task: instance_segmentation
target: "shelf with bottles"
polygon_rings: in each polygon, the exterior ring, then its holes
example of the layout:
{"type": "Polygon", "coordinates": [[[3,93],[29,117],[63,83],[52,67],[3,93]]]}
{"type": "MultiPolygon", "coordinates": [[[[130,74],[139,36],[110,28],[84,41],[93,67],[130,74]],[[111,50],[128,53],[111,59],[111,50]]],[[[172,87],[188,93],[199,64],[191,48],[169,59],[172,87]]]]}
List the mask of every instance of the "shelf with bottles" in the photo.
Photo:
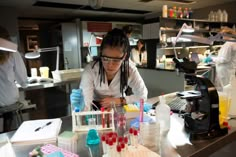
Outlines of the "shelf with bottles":
{"type": "Polygon", "coordinates": [[[225,26],[230,27],[235,27],[235,23],[221,22],[205,20],[206,19],[190,19],[172,18],[166,18],[160,17],[159,19],[160,25],[160,29],[161,33],[166,32],[164,33],[178,32],[182,25],[185,23],[190,26],[192,26],[195,30],[195,32],[205,33],[210,32],[215,32],[215,33],[219,32],[220,29],[225,26]]]}
{"type": "Polygon", "coordinates": [[[171,21],[169,20],[176,21],[191,22],[196,22],[207,23],[211,23],[216,24],[214,23],[227,24],[232,24],[234,23],[219,21],[211,21],[207,19],[194,19],[180,18],[172,18],[166,17],[168,18],[163,17],[159,17],[160,22],[162,20],[166,20],[171,21]]]}

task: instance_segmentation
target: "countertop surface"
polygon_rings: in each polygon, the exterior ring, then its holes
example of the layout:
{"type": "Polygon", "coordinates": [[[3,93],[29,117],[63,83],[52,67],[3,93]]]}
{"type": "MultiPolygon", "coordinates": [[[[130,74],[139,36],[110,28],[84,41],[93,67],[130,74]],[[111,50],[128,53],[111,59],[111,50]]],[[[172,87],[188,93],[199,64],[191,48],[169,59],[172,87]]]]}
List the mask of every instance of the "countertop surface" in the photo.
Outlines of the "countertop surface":
{"type": "MultiPolygon", "coordinates": [[[[162,157],[191,157],[208,156],[214,152],[221,148],[227,144],[233,142],[236,137],[236,120],[230,120],[231,129],[227,135],[226,135],[209,140],[194,141],[190,141],[188,134],[184,131],[183,126],[183,119],[178,116],[178,114],[173,114],[171,117],[171,129],[167,132],[161,136],[160,153],[162,157]]],[[[12,145],[17,157],[24,157],[28,155],[28,152],[32,151],[37,145],[17,146],[12,145]]],[[[89,156],[88,146],[85,146],[86,133],[79,133],[79,144],[78,148],[79,148],[78,154],[81,156],[89,156]]],[[[67,117],[62,117],[62,122],[63,120],[61,131],[70,130],[72,129],[72,120],[71,115],[67,117]]],[[[101,144],[90,149],[96,151],[97,156],[101,156],[102,151],[101,150],[101,144]]],[[[5,136],[11,137],[15,132],[10,132],[8,133],[0,134],[0,137],[5,136]]]]}

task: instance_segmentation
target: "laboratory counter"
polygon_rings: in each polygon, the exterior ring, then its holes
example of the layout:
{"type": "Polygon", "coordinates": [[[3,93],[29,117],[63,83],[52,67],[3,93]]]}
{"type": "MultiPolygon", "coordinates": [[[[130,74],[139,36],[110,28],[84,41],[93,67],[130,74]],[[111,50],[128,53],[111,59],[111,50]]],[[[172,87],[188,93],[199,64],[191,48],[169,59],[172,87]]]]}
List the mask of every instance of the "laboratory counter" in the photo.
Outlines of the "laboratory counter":
{"type": "MultiPolygon", "coordinates": [[[[236,138],[236,120],[230,120],[231,129],[230,129],[228,134],[223,136],[214,138],[210,140],[192,141],[189,140],[188,135],[183,128],[183,119],[176,114],[171,115],[171,127],[169,131],[161,136],[160,151],[160,155],[163,157],[203,157],[210,156],[212,153],[216,152],[228,144],[232,143],[236,138]]],[[[89,156],[89,152],[87,147],[85,145],[86,133],[80,133],[79,136],[78,148],[78,152],[79,156],[85,157],[89,156]]],[[[29,152],[33,150],[37,145],[17,146],[12,145],[17,157],[23,157],[27,156],[29,152]]],[[[72,131],[72,119],[71,115],[66,117],[62,117],[62,124],[61,131],[72,131]]],[[[97,157],[100,157],[102,152],[101,147],[102,149],[101,143],[99,146],[95,146],[91,149],[97,153],[97,157]]],[[[8,133],[0,134],[0,138],[4,136],[8,136],[10,138],[15,132],[10,132],[8,133]]],[[[232,154],[236,154],[236,150],[230,150],[232,154]]]]}
{"type": "Polygon", "coordinates": [[[29,119],[43,119],[47,118],[60,117],[69,115],[70,111],[69,99],[69,95],[72,89],[77,88],[79,87],[80,79],[81,78],[76,78],[78,79],[70,79],[62,81],[57,81],[52,79],[48,79],[48,81],[43,82],[31,83],[27,84],[27,88],[22,88],[18,83],[17,86],[20,92],[20,96],[19,101],[24,104],[23,110],[31,108],[35,109],[36,110],[31,110],[26,114],[24,116],[26,120],[29,119]]]}
{"type": "Polygon", "coordinates": [[[34,83],[30,83],[26,85],[28,86],[26,88],[22,88],[18,83],[17,85],[18,89],[21,91],[25,91],[34,90],[48,88],[56,87],[57,86],[68,85],[72,83],[78,83],[79,85],[80,79],[81,78],[76,78],[78,79],[70,79],[62,81],[52,80],[54,79],[49,79],[46,81],[38,82],[34,83]]]}

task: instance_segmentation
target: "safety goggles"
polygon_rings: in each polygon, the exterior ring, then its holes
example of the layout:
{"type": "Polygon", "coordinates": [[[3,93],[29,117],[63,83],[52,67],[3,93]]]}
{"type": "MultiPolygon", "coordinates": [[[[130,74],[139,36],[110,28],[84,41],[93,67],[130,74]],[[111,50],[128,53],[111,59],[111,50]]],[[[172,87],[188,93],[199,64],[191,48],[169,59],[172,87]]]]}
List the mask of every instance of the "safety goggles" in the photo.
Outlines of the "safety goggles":
{"type": "Polygon", "coordinates": [[[120,58],[115,57],[101,56],[101,60],[106,63],[111,62],[117,64],[121,63],[123,60],[124,56],[123,56],[120,58]]]}

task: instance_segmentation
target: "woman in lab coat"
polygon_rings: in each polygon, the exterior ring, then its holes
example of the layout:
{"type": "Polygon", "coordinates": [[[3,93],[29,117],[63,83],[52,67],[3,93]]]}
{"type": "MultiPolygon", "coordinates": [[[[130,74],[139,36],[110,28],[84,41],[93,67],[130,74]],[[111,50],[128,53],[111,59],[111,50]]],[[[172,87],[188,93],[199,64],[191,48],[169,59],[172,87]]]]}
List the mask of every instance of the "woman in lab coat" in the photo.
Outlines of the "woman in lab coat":
{"type": "MultiPolygon", "coordinates": [[[[212,60],[215,62],[216,66],[216,86],[220,87],[221,88],[230,83],[230,78],[231,74],[235,74],[236,64],[236,42],[230,42],[228,41],[224,43],[218,53],[218,56],[214,58],[213,56],[212,60]]],[[[224,28],[220,31],[229,34],[236,35],[235,31],[229,28],[224,28]]],[[[226,37],[223,38],[226,40],[235,40],[234,38],[226,37]]]]}
{"type": "Polygon", "coordinates": [[[120,29],[116,28],[106,34],[101,44],[99,60],[92,62],[86,66],[82,76],[80,87],[83,92],[85,104],[85,110],[90,110],[90,106],[94,100],[99,103],[102,107],[109,108],[113,105],[122,105],[128,103],[133,103],[142,99],[146,100],[148,92],[143,80],[134,64],[129,64],[129,51],[130,47],[128,39],[124,32],[120,29]],[[128,86],[132,88],[133,94],[129,96],[125,96],[125,92],[128,86]]]}
{"type": "MultiPolygon", "coordinates": [[[[7,48],[11,49],[11,47],[6,47],[8,46],[7,42],[8,43],[14,44],[10,42],[10,36],[7,30],[4,28],[0,26],[0,39],[1,37],[0,45],[1,49],[0,50],[0,109],[3,107],[12,105],[16,103],[18,101],[19,97],[19,92],[15,82],[16,80],[22,87],[26,87],[27,83],[27,74],[24,62],[23,61],[19,52],[11,52],[7,50],[3,50],[2,48],[7,48]]],[[[3,115],[4,121],[4,128],[6,129],[7,125],[8,125],[9,121],[12,117],[11,113],[7,113],[3,115]]],[[[4,130],[4,131],[8,131],[9,130],[4,130]]]]}
{"type": "Polygon", "coordinates": [[[141,39],[140,38],[137,42],[137,46],[131,50],[131,60],[137,65],[142,65],[147,63],[147,53],[145,49],[145,44],[143,40],[141,39]]]}

